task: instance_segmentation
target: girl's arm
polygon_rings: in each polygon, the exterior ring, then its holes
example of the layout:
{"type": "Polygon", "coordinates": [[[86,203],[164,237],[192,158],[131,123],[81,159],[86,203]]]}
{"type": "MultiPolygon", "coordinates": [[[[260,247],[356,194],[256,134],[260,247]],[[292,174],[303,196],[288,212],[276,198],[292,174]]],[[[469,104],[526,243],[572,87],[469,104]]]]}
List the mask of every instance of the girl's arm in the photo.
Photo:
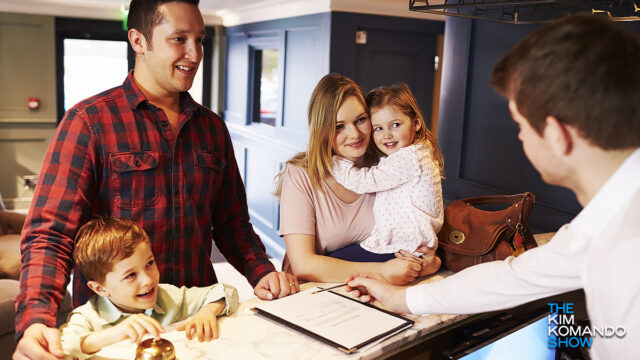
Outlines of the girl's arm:
{"type": "Polygon", "coordinates": [[[346,188],[359,194],[383,191],[398,187],[408,182],[419,175],[421,171],[414,152],[410,149],[404,148],[382,160],[379,165],[366,168],[357,168],[353,166],[353,162],[337,156],[333,157],[334,161],[333,164],[332,173],[337,182],[346,188]]]}
{"type": "Polygon", "coordinates": [[[306,234],[290,234],[284,236],[288,257],[293,273],[300,279],[319,282],[340,282],[344,281],[353,274],[359,272],[373,272],[380,273],[393,284],[402,285],[412,282],[420,273],[421,265],[416,262],[398,258],[381,263],[375,262],[352,262],[317,254],[315,250],[315,236],[306,234]]]}

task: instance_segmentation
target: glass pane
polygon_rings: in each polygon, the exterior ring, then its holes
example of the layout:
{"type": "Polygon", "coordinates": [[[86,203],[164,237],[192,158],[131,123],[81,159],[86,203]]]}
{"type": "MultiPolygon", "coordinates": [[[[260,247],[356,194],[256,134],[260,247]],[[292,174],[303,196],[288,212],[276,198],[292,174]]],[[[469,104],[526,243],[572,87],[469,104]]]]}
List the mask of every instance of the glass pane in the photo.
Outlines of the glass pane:
{"type": "Polygon", "coordinates": [[[189,93],[192,97],[198,104],[202,104],[203,92],[203,66],[204,61],[202,60],[194,78],[191,89],[190,88],[189,93]]]}
{"type": "Polygon", "coordinates": [[[80,101],[108,89],[122,84],[128,72],[127,49],[128,44],[124,41],[91,40],[77,39],[64,39],[64,105],[65,111],[80,101]]]}
{"type": "Polygon", "coordinates": [[[262,62],[260,84],[260,92],[259,96],[260,102],[260,113],[259,122],[274,126],[275,124],[277,113],[279,97],[278,61],[278,50],[269,49],[261,50],[262,54],[262,62]]]}

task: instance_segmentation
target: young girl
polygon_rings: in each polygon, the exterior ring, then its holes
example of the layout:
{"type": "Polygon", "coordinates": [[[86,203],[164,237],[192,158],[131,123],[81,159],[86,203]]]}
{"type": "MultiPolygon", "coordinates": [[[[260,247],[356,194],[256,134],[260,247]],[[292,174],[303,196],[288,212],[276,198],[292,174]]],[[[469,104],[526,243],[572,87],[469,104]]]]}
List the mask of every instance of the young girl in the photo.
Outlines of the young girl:
{"type": "Polygon", "coordinates": [[[360,249],[345,249],[343,256],[348,259],[356,252],[364,251],[391,256],[402,250],[410,252],[417,256],[424,253],[431,257],[437,246],[437,234],[443,223],[443,208],[441,182],[443,166],[443,159],[436,140],[427,128],[414,95],[406,84],[401,83],[392,86],[376,88],[369,93],[366,99],[371,113],[372,137],[377,149],[384,155],[377,166],[358,168],[351,161],[335,155],[332,173],[335,179],[346,188],[357,193],[377,193],[374,206],[375,225],[369,237],[359,244],[360,249]]]}

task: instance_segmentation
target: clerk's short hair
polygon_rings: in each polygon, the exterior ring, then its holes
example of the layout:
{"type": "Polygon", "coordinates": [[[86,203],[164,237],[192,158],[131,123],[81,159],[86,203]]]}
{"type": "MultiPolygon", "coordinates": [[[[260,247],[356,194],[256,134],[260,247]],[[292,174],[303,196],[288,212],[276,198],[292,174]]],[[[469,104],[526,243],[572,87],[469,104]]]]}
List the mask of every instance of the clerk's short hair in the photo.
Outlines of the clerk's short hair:
{"type": "Polygon", "coordinates": [[[132,0],[129,6],[129,11],[127,19],[127,28],[130,30],[135,29],[142,33],[147,41],[150,50],[153,30],[156,26],[164,21],[164,16],[161,10],[159,12],[159,7],[167,3],[176,2],[181,2],[198,6],[199,4],[199,0],[132,0]]]}
{"type": "Polygon", "coordinates": [[[574,15],[559,20],[534,32],[509,51],[495,66],[491,75],[490,83],[502,95],[515,102],[519,111],[539,134],[543,134],[547,116],[553,116],[562,123],[576,127],[582,136],[596,146],[605,150],[626,149],[640,146],[640,36],[623,29],[609,20],[591,15],[574,15]]]}
{"type": "Polygon", "coordinates": [[[147,234],[138,224],[131,220],[108,217],[99,217],[88,222],[79,229],[76,236],[74,255],[74,260],[84,277],[88,281],[104,282],[107,274],[112,271],[116,263],[131,256],[137,245],[145,241],[150,242],[147,234]]]}

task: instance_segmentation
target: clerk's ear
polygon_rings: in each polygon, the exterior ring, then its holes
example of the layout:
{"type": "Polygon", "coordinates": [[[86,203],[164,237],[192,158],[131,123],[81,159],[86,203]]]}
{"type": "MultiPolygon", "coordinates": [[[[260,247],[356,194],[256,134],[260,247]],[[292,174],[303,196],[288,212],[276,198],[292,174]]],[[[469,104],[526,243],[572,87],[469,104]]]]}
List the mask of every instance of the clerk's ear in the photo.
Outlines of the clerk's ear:
{"type": "Polygon", "coordinates": [[[554,116],[547,116],[545,120],[546,124],[544,131],[543,136],[556,154],[561,155],[566,155],[570,154],[574,146],[574,135],[567,125],[562,123],[554,116]]]}
{"type": "Polygon", "coordinates": [[[87,285],[92,291],[101,296],[106,296],[108,298],[109,294],[105,287],[101,284],[95,281],[87,281],[87,285]]]}
{"type": "Polygon", "coordinates": [[[134,51],[138,54],[143,54],[147,51],[148,47],[147,41],[145,37],[141,32],[136,29],[130,29],[128,32],[128,38],[131,45],[134,51]]]}

